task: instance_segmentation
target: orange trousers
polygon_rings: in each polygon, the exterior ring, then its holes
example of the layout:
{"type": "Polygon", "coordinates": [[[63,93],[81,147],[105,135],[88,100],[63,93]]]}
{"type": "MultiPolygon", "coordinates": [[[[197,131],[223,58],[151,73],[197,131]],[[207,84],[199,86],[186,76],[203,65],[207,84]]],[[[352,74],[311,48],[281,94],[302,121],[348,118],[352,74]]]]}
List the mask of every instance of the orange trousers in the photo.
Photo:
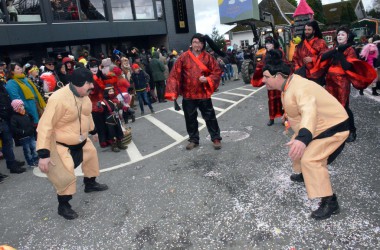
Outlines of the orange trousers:
{"type": "Polygon", "coordinates": [[[327,166],[327,161],[329,156],[343,143],[344,143],[349,134],[348,130],[343,132],[339,132],[332,136],[326,138],[313,140],[307,147],[301,159],[293,162],[293,168],[294,172],[298,173],[302,172],[305,183],[307,194],[310,199],[321,197],[331,196],[333,193],[327,166]]]}

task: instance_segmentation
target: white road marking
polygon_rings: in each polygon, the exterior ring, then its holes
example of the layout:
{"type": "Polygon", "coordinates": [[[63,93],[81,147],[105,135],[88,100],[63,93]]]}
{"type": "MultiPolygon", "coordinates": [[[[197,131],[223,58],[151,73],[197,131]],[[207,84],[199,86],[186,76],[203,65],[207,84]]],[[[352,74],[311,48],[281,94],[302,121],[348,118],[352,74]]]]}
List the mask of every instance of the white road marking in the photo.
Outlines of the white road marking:
{"type": "Polygon", "coordinates": [[[242,90],[253,92],[256,92],[257,90],[250,88],[242,87],[240,87],[235,89],[242,90]]]}
{"type": "Polygon", "coordinates": [[[213,106],[213,108],[217,111],[221,112],[225,110],[225,109],[220,108],[213,106]]]}
{"type": "Polygon", "coordinates": [[[227,99],[216,97],[212,96],[211,99],[214,100],[218,100],[226,102],[233,103],[234,104],[238,102],[227,99]]]}
{"type": "Polygon", "coordinates": [[[162,130],[164,132],[174,139],[176,141],[181,141],[183,140],[183,136],[178,133],[168,126],[159,120],[152,116],[145,116],[145,119],[149,120],[152,123],[162,130]]]}
{"type": "Polygon", "coordinates": [[[135,162],[144,159],[144,157],[138,149],[132,140],[128,145],[128,149],[126,150],[131,160],[131,161],[135,162]]]}
{"type": "MultiPolygon", "coordinates": [[[[172,108],[167,109],[178,113],[184,116],[184,114],[183,110],[177,111],[172,107],[172,108]]],[[[205,124],[205,122],[203,118],[197,117],[198,122],[202,124],[205,124]]]]}
{"type": "Polygon", "coordinates": [[[245,97],[247,95],[236,93],[234,93],[226,91],[227,92],[222,92],[225,94],[227,94],[237,96],[245,97]]]}

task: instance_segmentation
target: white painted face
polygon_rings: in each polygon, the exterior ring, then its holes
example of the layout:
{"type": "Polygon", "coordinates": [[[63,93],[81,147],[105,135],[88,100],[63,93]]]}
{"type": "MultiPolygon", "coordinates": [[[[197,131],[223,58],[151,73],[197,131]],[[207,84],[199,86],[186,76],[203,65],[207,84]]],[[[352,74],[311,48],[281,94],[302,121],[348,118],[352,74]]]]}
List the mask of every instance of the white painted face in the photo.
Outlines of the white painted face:
{"type": "Polygon", "coordinates": [[[346,44],[348,39],[348,34],[344,31],[339,31],[337,35],[337,40],[338,44],[346,44]]]}
{"type": "Polygon", "coordinates": [[[270,43],[266,43],[265,46],[267,51],[273,50],[274,48],[274,44],[270,43]]]}
{"type": "Polygon", "coordinates": [[[95,75],[96,75],[98,71],[98,66],[94,66],[96,67],[91,67],[90,70],[94,76],[95,75]]]}

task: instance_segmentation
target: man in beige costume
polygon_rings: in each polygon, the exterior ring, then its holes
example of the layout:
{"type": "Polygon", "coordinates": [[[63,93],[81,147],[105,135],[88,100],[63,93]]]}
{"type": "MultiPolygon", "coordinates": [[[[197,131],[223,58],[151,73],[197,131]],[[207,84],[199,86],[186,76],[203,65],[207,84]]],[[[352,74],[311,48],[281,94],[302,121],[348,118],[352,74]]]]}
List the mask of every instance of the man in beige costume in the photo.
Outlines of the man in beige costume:
{"type": "Polygon", "coordinates": [[[348,117],[347,113],[341,104],[323,88],[314,82],[295,74],[290,75],[290,68],[282,60],[282,52],[278,50],[274,50],[269,52],[265,67],[263,69],[263,80],[268,90],[278,90],[282,91],[282,102],[288,123],[294,132],[294,135],[288,144],[289,148],[289,156],[293,162],[293,169],[297,174],[291,176],[291,181],[305,182],[307,194],[310,199],[321,197],[322,199],[319,208],[311,213],[311,217],[317,220],[329,218],[333,214],[339,213],[339,207],[336,195],[333,193],[327,168],[327,164],[332,162],[343,149],[345,141],[349,134],[348,117]]]}
{"type": "Polygon", "coordinates": [[[76,178],[73,170],[81,164],[84,175],[85,192],[100,191],[108,189],[107,185],[98,183],[94,180],[99,174],[99,164],[96,150],[92,142],[88,138],[89,134],[93,134],[94,141],[97,137],[91,113],[92,105],[88,96],[94,87],[92,74],[90,70],[83,68],[79,68],[73,71],[71,78],[71,83],[53,93],[49,99],[44,113],[39,122],[38,127],[37,151],[40,158],[39,163],[39,167],[42,172],[46,173],[49,179],[57,190],[59,206],[58,207],[58,214],[62,216],[66,219],[74,219],[78,217],[77,213],[71,209],[69,202],[76,191],[76,178]]]}

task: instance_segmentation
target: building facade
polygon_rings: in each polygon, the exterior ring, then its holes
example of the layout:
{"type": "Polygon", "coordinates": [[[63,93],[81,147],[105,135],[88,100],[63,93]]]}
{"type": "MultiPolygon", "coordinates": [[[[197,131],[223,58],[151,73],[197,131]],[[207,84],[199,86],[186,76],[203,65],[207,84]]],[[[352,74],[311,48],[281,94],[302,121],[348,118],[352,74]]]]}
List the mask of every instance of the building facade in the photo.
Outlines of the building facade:
{"type": "Polygon", "coordinates": [[[170,49],[185,50],[190,43],[190,39],[195,32],[195,21],[193,9],[193,1],[189,0],[51,0],[0,0],[0,59],[12,60],[21,62],[34,58],[38,59],[49,56],[53,56],[58,53],[78,55],[82,49],[89,50],[91,55],[96,55],[102,52],[107,54],[115,48],[122,51],[133,46],[139,48],[147,48],[164,46],[170,49]]]}

